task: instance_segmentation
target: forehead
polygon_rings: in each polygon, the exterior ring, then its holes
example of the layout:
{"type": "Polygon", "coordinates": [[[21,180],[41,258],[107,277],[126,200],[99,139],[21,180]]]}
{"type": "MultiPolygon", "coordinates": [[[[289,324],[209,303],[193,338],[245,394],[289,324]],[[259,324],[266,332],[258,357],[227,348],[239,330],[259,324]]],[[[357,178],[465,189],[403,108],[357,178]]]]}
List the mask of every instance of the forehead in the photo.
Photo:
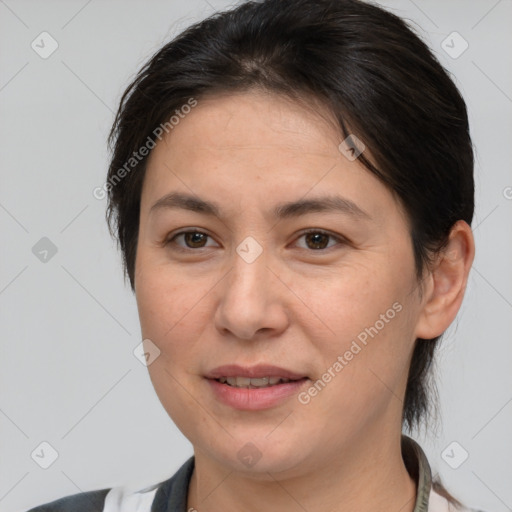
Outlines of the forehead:
{"type": "MultiPolygon", "coordinates": [[[[228,95],[216,96],[198,100],[198,104],[158,143],[149,158],[144,186],[143,204],[147,210],[166,194],[177,190],[233,204],[242,200],[260,205],[279,196],[282,201],[291,201],[308,194],[325,196],[326,192],[340,192],[355,203],[368,204],[368,194],[373,194],[373,211],[392,206],[393,198],[380,181],[357,161],[351,161],[343,156],[339,149],[342,136],[332,113],[317,103],[298,103],[282,96],[257,92],[250,92],[228,95]]],[[[370,208],[361,207],[371,215],[370,208]]]]}
{"type": "Polygon", "coordinates": [[[191,158],[204,156],[203,152],[193,151],[199,147],[204,151],[214,151],[223,150],[232,158],[237,152],[242,153],[252,152],[260,157],[271,151],[274,158],[277,153],[302,155],[310,153],[328,158],[337,158],[339,154],[338,147],[341,135],[331,112],[317,102],[294,101],[284,96],[257,91],[211,96],[198,100],[198,104],[173,127],[154,151],[156,157],[166,150],[165,146],[177,149],[191,158]]]}

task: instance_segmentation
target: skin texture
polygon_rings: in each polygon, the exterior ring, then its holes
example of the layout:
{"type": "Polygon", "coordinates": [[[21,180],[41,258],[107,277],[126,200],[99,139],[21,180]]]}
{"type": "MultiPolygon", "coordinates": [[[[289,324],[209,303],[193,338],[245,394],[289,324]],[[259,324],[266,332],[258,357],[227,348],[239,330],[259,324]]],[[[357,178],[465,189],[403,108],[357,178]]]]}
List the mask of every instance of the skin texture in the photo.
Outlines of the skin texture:
{"type": "Polygon", "coordinates": [[[188,506],[202,511],[238,510],[335,511],[413,510],[417,490],[402,461],[400,449],[401,418],[407,375],[415,340],[437,336],[449,326],[460,307],[475,249],[470,227],[461,220],[455,225],[445,255],[441,255],[434,271],[425,276],[420,298],[407,219],[392,193],[356,160],[351,162],[337,149],[342,139],[328,111],[271,94],[255,91],[204,99],[152,150],[143,187],[135,278],[135,288],[143,338],[151,340],[162,353],[147,368],[160,401],[178,427],[193,445],[196,462],[188,497],[188,506]],[[273,364],[310,377],[306,390],[343,356],[360,333],[373,325],[397,302],[402,307],[354,356],[307,405],[293,396],[274,408],[258,411],[239,411],[217,401],[204,374],[223,364],[273,364]],[[364,219],[337,212],[319,212],[278,220],[271,213],[277,203],[334,194],[352,200],[372,218],[364,219]],[[219,203],[221,218],[184,209],[150,208],[169,192],[181,192],[219,203]],[[262,247],[262,254],[249,265],[237,252],[236,247],[249,235],[262,247]],[[244,465],[236,455],[250,441],[262,456],[252,468],[244,465]],[[183,230],[200,231],[209,235],[198,240],[172,236],[183,230]],[[313,227],[333,235],[310,240],[302,231],[313,227]]]}

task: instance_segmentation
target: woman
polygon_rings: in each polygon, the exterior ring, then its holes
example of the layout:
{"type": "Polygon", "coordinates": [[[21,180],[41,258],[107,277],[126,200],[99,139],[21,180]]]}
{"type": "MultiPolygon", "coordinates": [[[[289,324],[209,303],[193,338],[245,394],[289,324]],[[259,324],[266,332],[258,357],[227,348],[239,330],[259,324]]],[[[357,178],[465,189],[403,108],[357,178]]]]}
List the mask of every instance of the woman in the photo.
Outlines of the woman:
{"type": "Polygon", "coordinates": [[[400,19],[378,7],[355,0],[266,0],[246,3],[194,25],[164,47],[147,63],[123,95],[111,135],[113,155],[104,192],[109,194],[109,225],[119,241],[127,274],[136,297],[150,376],[163,407],[194,447],[194,454],[171,479],[141,491],[119,487],[71,496],[32,510],[175,511],[263,510],[438,512],[466,508],[434,479],[422,447],[401,432],[425,422],[431,398],[425,385],[435,348],[461,306],[474,253],[471,225],[474,206],[473,155],[465,104],[453,82],[422,41],[400,19]]]}

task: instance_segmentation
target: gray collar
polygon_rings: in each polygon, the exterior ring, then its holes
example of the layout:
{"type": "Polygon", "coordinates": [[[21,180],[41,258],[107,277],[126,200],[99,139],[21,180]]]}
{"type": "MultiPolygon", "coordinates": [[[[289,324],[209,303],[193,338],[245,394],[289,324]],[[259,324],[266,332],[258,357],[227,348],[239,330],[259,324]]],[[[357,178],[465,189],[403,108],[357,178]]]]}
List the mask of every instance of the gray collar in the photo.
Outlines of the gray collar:
{"type": "Polygon", "coordinates": [[[429,498],[432,485],[432,478],[431,469],[426,455],[419,444],[414,440],[406,435],[402,434],[401,441],[402,456],[406,467],[410,475],[415,481],[417,485],[417,495],[413,512],[428,512],[429,504],[429,498]]]}

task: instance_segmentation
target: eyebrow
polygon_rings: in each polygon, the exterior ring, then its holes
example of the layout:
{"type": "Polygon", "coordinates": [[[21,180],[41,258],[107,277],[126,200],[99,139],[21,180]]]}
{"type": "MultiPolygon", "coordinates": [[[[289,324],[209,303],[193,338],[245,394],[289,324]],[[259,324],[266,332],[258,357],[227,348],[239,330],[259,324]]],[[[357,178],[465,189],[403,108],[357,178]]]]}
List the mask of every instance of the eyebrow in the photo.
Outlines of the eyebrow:
{"type": "MultiPolygon", "coordinates": [[[[273,216],[278,219],[290,218],[318,212],[330,212],[335,211],[362,220],[372,220],[371,216],[354,202],[346,198],[330,195],[317,197],[310,199],[302,199],[295,201],[280,203],[273,208],[273,216]]],[[[220,219],[222,218],[222,212],[220,207],[217,203],[203,199],[197,196],[187,194],[178,192],[174,192],[166,195],[161,198],[154,203],[150,210],[151,213],[161,209],[183,209],[199,213],[210,216],[214,216],[220,219]]]]}

